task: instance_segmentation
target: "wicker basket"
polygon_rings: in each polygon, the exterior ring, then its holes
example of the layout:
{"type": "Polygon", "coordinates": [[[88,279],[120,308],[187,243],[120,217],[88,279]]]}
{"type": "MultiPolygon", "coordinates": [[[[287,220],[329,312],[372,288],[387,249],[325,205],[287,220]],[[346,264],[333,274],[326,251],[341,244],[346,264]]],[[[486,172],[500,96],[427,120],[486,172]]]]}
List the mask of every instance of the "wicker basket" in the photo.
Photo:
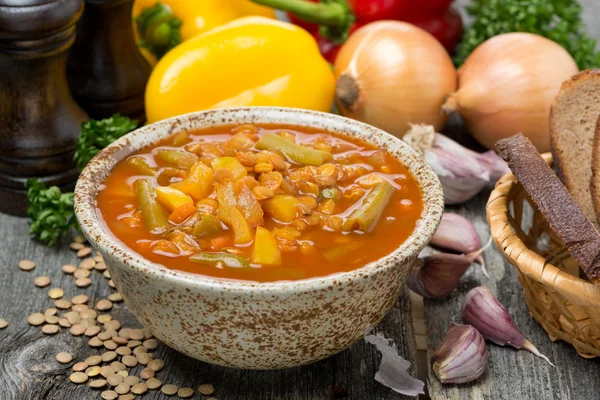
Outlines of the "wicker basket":
{"type": "MultiPolygon", "coordinates": [[[[545,219],[515,177],[509,173],[499,180],[487,204],[487,217],[495,243],[509,261],[517,268],[520,281],[524,289],[526,302],[531,314],[546,331],[552,341],[561,339],[571,344],[582,357],[589,358],[600,356],[600,287],[580,278],[578,265],[562,242],[549,227],[545,219]]],[[[543,154],[544,159],[551,165],[552,159],[550,154],[543,154]]]]}

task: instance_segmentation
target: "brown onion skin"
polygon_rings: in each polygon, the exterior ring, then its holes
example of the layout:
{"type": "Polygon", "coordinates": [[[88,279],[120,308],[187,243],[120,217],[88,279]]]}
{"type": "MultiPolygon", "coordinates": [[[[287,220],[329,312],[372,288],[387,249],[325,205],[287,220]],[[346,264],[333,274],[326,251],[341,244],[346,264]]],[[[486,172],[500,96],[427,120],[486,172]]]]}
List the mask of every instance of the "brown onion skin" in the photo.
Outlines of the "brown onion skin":
{"type": "Polygon", "coordinates": [[[494,36],[477,47],[458,70],[458,90],[450,96],[443,107],[446,112],[456,111],[462,116],[469,131],[478,142],[488,149],[493,149],[497,141],[520,132],[529,138],[540,153],[549,151],[549,114],[551,105],[563,82],[579,71],[575,62],[568,52],[555,42],[535,34],[515,32],[494,36]]]}
{"type": "Polygon", "coordinates": [[[427,32],[409,23],[398,21],[377,21],[366,25],[354,32],[342,47],[335,63],[335,72],[338,83],[336,90],[336,102],[342,115],[368,123],[401,138],[409,128],[409,123],[423,123],[434,126],[436,130],[441,129],[447,117],[440,112],[440,108],[448,96],[456,90],[457,80],[456,71],[451,59],[441,44],[427,32]]]}

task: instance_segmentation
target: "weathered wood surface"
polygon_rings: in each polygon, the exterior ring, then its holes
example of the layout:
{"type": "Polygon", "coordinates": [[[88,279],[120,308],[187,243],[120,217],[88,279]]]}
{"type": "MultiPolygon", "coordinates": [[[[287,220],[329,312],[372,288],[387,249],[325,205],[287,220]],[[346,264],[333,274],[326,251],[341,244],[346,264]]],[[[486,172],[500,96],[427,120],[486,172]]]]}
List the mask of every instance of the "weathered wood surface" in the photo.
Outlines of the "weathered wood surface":
{"type": "MultiPolygon", "coordinates": [[[[447,298],[439,300],[425,300],[425,318],[429,358],[441,340],[451,320],[459,315],[465,294],[472,288],[481,285],[488,286],[507,309],[520,329],[557,367],[552,367],[542,360],[525,351],[488,344],[489,363],[487,372],[474,383],[462,385],[443,385],[437,380],[429,364],[427,387],[432,400],[451,399],[488,399],[499,400],[534,399],[538,400],[561,399],[597,399],[599,391],[600,362],[596,359],[588,360],[579,356],[569,344],[560,341],[553,344],[543,329],[529,314],[515,267],[506,262],[502,254],[493,246],[483,254],[491,279],[484,276],[481,269],[474,265],[465,275],[459,287],[447,298]]],[[[452,211],[459,212],[473,222],[484,243],[491,236],[485,217],[485,207],[490,191],[484,191],[473,200],[458,207],[447,207],[452,211]]],[[[600,3],[596,0],[579,0],[584,7],[583,17],[590,35],[600,40],[600,3]]],[[[468,1],[460,0],[456,2],[463,7],[468,1]]]]}
{"type": "MultiPolygon", "coordinates": [[[[86,345],[89,338],[73,337],[65,329],[53,336],[44,335],[40,328],[28,325],[26,319],[29,314],[42,311],[54,305],[47,293],[51,287],[63,287],[67,299],[82,293],[90,297],[90,305],[100,298],[105,298],[112,290],[98,271],[92,271],[93,284],[85,289],[76,288],[73,277],[65,274],[60,270],[61,264],[77,262],[75,254],[65,246],[59,249],[49,249],[28,239],[27,220],[0,214],[0,236],[4,245],[0,248],[0,317],[8,321],[9,326],[0,331],[0,400],[84,400],[100,398],[100,391],[90,389],[85,385],[75,385],[68,380],[72,363],[65,366],[55,362],[55,355],[65,350],[75,355],[74,363],[99,352],[86,345]],[[22,272],[17,266],[19,259],[32,259],[38,264],[34,271],[22,272]],[[52,277],[52,284],[46,288],[36,288],[32,279],[41,275],[52,277]]],[[[165,361],[166,367],[156,376],[164,382],[194,388],[203,383],[212,383],[216,390],[214,397],[220,400],[280,400],[328,399],[328,387],[345,387],[348,393],[344,399],[362,400],[377,399],[386,400],[406,398],[379,384],[373,378],[381,358],[373,346],[360,341],[348,349],[328,359],[303,367],[274,371],[243,371],[214,366],[191,359],[161,344],[155,355],[165,361]]],[[[414,363],[415,349],[408,297],[405,293],[387,316],[375,330],[396,341],[403,357],[414,363]]],[[[119,304],[110,313],[125,326],[138,324],[123,304],[119,304]]],[[[142,397],[149,400],[167,399],[161,392],[151,391],[142,397]]],[[[139,366],[132,370],[139,376],[139,366]]],[[[201,399],[197,392],[192,399],[201,399]]]]}

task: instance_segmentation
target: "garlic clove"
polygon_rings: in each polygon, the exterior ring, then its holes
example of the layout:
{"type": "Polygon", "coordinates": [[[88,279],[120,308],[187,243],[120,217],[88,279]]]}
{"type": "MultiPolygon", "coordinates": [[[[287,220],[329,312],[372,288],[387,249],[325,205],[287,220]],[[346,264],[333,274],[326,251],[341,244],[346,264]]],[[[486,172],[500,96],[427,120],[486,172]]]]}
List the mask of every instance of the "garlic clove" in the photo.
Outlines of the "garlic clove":
{"type": "Polygon", "coordinates": [[[467,254],[436,253],[425,257],[419,260],[421,267],[415,270],[409,277],[407,283],[408,287],[416,293],[429,298],[437,298],[444,297],[457,287],[463,275],[473,262],[485,249],[485,247],[474,252],[467,254]]]}
{"type": "Polygon", "coordinates": [[[499,156],[488,153],[480,154],[464,147],[453,140],[436,132],[433,126],[422,124],[413,124],[408,132],[404,135],[403,140],[419,153],[434,170],[438,176],[443,188],[446,204],[457,204],[469,200],[482,190],[489,183],[496,180],[500,172],[508,170],[506,164],[499,156]]]}
{"type": "MultiPolygon", "coordinates": [[[[431,241],[431,244],[438,247],[451,250],[465,254],[477,251],[481,248],[481,244],[480,239],[472,223],[464,217],[455,213],[445,212],[442,217],[441,221],[438,228],[431,241]]],[[[481,263],[481,256],[476,260],[481,263]]]]}
{"type": "Polygon", "coordinates": [[[489,171],[491,181],[495,182],[507,173],[511,171],[510,170],[507,164],[493,149],[484,153],[478,155],[478,160],[482,165],[486,165],[489,171]]]}
{"type": "Polygon", "coordinates": [[[487,347],[484,339],[480,333],[473,327],[469,325],[463,325],[451,323],[443,339],[434,352],[431,360],[434,371],[439,380],[443,383],[464,383],[472,381],[480,377],[486,369],[488,356],[487,347]]]}
{"type": "Polygon", "coordinates": [[[509,345],[517,349],[526,349],[554,366],[547,357],[540,353],[536,347],[524,337],[524,335],[519,331],[511,317],[503,306],[497,299],[488,287],[484,286],[479,286],[469,291],[466,296],[462,314],[462,321],[467,324],[474,326],[481,334],[485,339],[502,346],[509,345]]]}

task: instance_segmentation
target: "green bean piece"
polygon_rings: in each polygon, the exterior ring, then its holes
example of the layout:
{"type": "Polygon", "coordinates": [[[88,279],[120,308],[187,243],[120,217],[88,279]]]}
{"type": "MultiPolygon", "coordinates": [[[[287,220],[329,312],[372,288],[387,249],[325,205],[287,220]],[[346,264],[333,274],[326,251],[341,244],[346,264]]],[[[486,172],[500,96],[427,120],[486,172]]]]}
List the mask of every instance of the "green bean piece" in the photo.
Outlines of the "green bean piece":
{"type": "Polygon", "coordinates": [[[198,161],[198,157],[195,155],[181,150],[165,149],[161,149],[156,152],[156,157],[168,163],[176,166],[182,168],[190,168],[198,161]]]}
{"type": "Polygon", "coordinates": [[[167,216],[165,211],[156,199],[154,185],[147,179],[139,179],[134,182],[134,189],[145,226],[148,231],[153,234],[163,234],[169,227],[167,216]]]}
{"type": "Polygon", "coordinates": [[[292,160],[303,165],[311,165],[318,166],[333,159],[333,157],[331,153],[324,151],[308,148],[292,142],[276,134],[270,133],[262,136],[256,144],[256,148],[263,150],[279,150],[292,160]]]}
{"type": "Polygon", "coordinates": [[[206,215],[202,216],[201,220],[196,223],[193,229],[192,234],[194,237],[199,238],[215,234],[221,230],[221,221],[215,216],[211,214],[206,215]]]}
{"type": "Polygon", "coordinates": [[[202,252],[194,255],[190,257],[190,261],[203,264],[214,265],[218,263],[221,263],[228,267],[235,268],[240,268],[249,267],[250,263],[249,259],[245,257],[236,254],[225,252],[202,252]]]}
{"type": "Polygon", "coordinates": [[[395,189],[391,184],[385,181],[373,187],[369,193],[364,198],[361,205],[352,212],[347,218],[342,227],[343,231],[361,230],[359,231],[368,232],[375,226],[388,203],[395,189]]]}
{"type": "Polygon", "coordinates": [[[150,176],[154,176],[157,171],[156,168],[152,167],[147,161],[144,157],[138,157],[134,156],[127,159],[127,163],[136,169],[141,174],[150,176]]]}

